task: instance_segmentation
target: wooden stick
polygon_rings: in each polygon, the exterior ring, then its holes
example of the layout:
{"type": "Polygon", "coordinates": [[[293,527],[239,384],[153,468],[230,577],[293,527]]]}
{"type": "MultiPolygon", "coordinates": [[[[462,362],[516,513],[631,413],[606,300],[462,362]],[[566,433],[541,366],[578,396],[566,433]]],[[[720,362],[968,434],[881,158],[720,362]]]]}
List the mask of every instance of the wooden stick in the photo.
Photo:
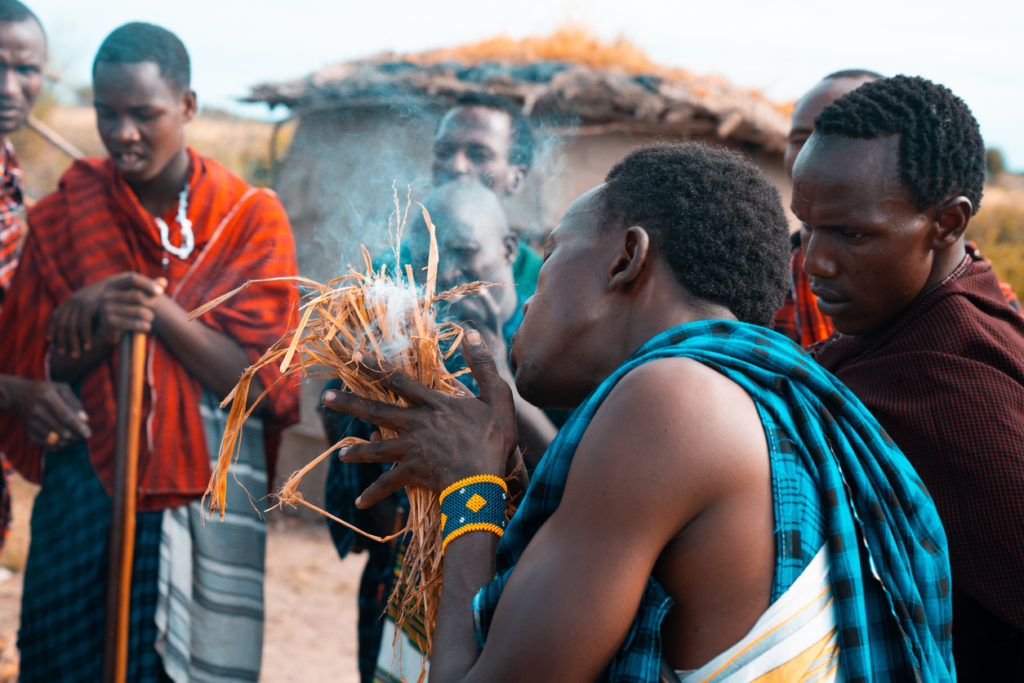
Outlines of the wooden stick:
{"type": "Polygon", "coordinates": [[[26,120],[26,125],[52,145],[74,160],[85,158],[85,154],[62,136],[56,131],[34,116],[30,114],[26,120]]]}
{"type": "Polygon", "coordinates": [[[130,597],[135,535],[138,459],[143,387],[145,367],[146,334],[136,332],[123,334],[120,349],[120,362],[117,395],[117,423],[113,501],[109,553],[104,650],[102,679],[104,683],[125,683],[127,670],[130,597]]]}

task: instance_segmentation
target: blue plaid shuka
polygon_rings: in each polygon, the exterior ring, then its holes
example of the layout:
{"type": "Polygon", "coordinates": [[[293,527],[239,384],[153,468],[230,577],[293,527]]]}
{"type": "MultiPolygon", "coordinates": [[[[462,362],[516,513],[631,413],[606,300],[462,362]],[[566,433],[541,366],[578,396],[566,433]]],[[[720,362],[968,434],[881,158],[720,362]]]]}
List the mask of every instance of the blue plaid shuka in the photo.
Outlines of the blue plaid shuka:
{"type": "MultiPolygon", "coordinates": [[[[822,545],[828,543],[833,591],[837,602],[840,656],[846,683],[913,680],[952,681],[950,570],[944,532],[934,505],[908,461],[854,395],[792,342],[771,330],[742,323],[715,320],[682,325],[653,337],[602,383],[573,414],[540,462],[528,491],[499,544],[496,561],[496,578],[474,597],[478,643],[483,647],[501,593],[529,541],[560,504],[574,453],[596,410],[623,376],[641,364],[661,358],[686,356],[709,366],[740,385],[751,395],[764,425],[771,462],[775,513],[776,563],[772,591],[773,601],[791,585],[822,545]]],[[[629,634],[599,680],[632,683],[659,680],[661,622],[674,603],[662,587],[650,577],[629,634]]]]}

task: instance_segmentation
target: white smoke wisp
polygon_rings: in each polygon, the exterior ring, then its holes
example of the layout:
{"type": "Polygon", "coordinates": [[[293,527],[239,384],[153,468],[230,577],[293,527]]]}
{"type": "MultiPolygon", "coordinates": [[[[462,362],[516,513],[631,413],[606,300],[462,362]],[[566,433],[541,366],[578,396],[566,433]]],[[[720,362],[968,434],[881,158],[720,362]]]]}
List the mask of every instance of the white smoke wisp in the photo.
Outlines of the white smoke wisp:
{"type": "MultiPolygon", "coordinates": [[[[374,320],[374,334],[379,341],[381,353],[387,361],[395,363],[400,355],[411,350],[412,342],[407,331],[411,329],[411,323],[415,312],[420,307],[423,294],[420,287],[412,286],[403,281],[397,281],[384,278],[374,278],[365,289],[367,308],[382,310],[385,314],[382,320],[374,320]]],[[[433,320],[428,322],[433,326],[433,320]]]]}

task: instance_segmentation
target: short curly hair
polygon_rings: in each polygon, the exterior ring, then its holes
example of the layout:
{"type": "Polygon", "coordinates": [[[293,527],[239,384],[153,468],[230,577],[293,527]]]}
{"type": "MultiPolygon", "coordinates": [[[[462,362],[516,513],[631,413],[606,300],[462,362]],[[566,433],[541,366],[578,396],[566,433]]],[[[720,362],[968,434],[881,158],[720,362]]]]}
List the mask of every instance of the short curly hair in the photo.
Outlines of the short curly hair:
{"type": "Polygon", "coordinates": [[[978,124],[967,105],[947,88],[922,78],[899,75],[867,83],[837,99],[822,111],[814,122],[816,133],[863,139],[899,134],[898,168],[901,181],[910,193],[920,211],[939,205],[951,196],[965,196],[970,200],[975,214],[980,206],[985,178],[985,150],[978,124]]]}
{"type": "Polygon", "coordinates": [[[599,196],[601,211],[609,229],[638,225],[648,230],[655,248],[664,257],[678,281],[695,297],[726,306],[740,321],[769,326],[788,289],[790,248],[788,222],[777,189],[758,168],[734,152],[697,143],[655,145],[634,151],[610,170],[599,196]]]}
{"type": "Polygon", "coordinates": [[[0,0],[0,22],[18,23],[29,20],[34,21],[42,29],[42,25],[38,18],[32,10],[22,3],[17,0],[0,0]]]}
{"type": "Polygon", "coordinates": [[[180,92],[190,88],[191,67],[188,53],[184,45],[177,35],[162,27],[144,22],[132,22],[120,26],[108,35],[101,45],[93,63],[92,73],[95,80],[97,66],[101,63],[126,64],[153,62],[158,66],[161,78],[176,91],[180,92]]]}

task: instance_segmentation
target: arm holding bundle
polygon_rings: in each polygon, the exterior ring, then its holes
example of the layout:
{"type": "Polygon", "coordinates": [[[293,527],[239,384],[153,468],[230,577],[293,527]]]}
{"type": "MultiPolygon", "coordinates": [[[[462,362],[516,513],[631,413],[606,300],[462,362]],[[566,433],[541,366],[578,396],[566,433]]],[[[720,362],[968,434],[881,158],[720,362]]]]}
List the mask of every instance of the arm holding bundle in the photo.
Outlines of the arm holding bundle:
{"type": "MultiPolygon", "coordinates": [[[[530,542],[505,588],[483,651],[476,646],[472,600],[478,590],[493,579],[497,534],[469,532],[449,542],[445,551],[443,588],[430,673],[434,681],[593,680],[614,656],[632,623],[648,579],[666,544],[713,500],[715,493],[698,477],[687,477],[685,471],[696,463],[682,455],[684,441],[667,432],[682,428],[677,415],[672,430],[665,429],[663,412],[648,409],[656,398],[666,404],[666,391],[676,400],[675,377],[652,388],[649,376],[632,382],[627,377],[605,402],[577,450],[561,505],[530,542]],[[622,457],[628,453],[642,453],[644,458],[622,457]]],[[[361,495],[357,504],[367,507],[402,485],[424,486],[438,492],[455,482],[476,475],[504,475],[508,455],[516,441],[511,395],[478,335],[467,332],[467,359],[481,387],[480,397],[449,397],[433,392],[395,372],[388,381],[395,392],[410,401],[406,410],[340,394],[327,398],[327,405],[395,429],[400,435],[394,439],[349,447],[340,457],[349,462],[400,461],[361,495]]],[[[691,397],[692,411],[701,412],[700,399],[691,397]]]]}

